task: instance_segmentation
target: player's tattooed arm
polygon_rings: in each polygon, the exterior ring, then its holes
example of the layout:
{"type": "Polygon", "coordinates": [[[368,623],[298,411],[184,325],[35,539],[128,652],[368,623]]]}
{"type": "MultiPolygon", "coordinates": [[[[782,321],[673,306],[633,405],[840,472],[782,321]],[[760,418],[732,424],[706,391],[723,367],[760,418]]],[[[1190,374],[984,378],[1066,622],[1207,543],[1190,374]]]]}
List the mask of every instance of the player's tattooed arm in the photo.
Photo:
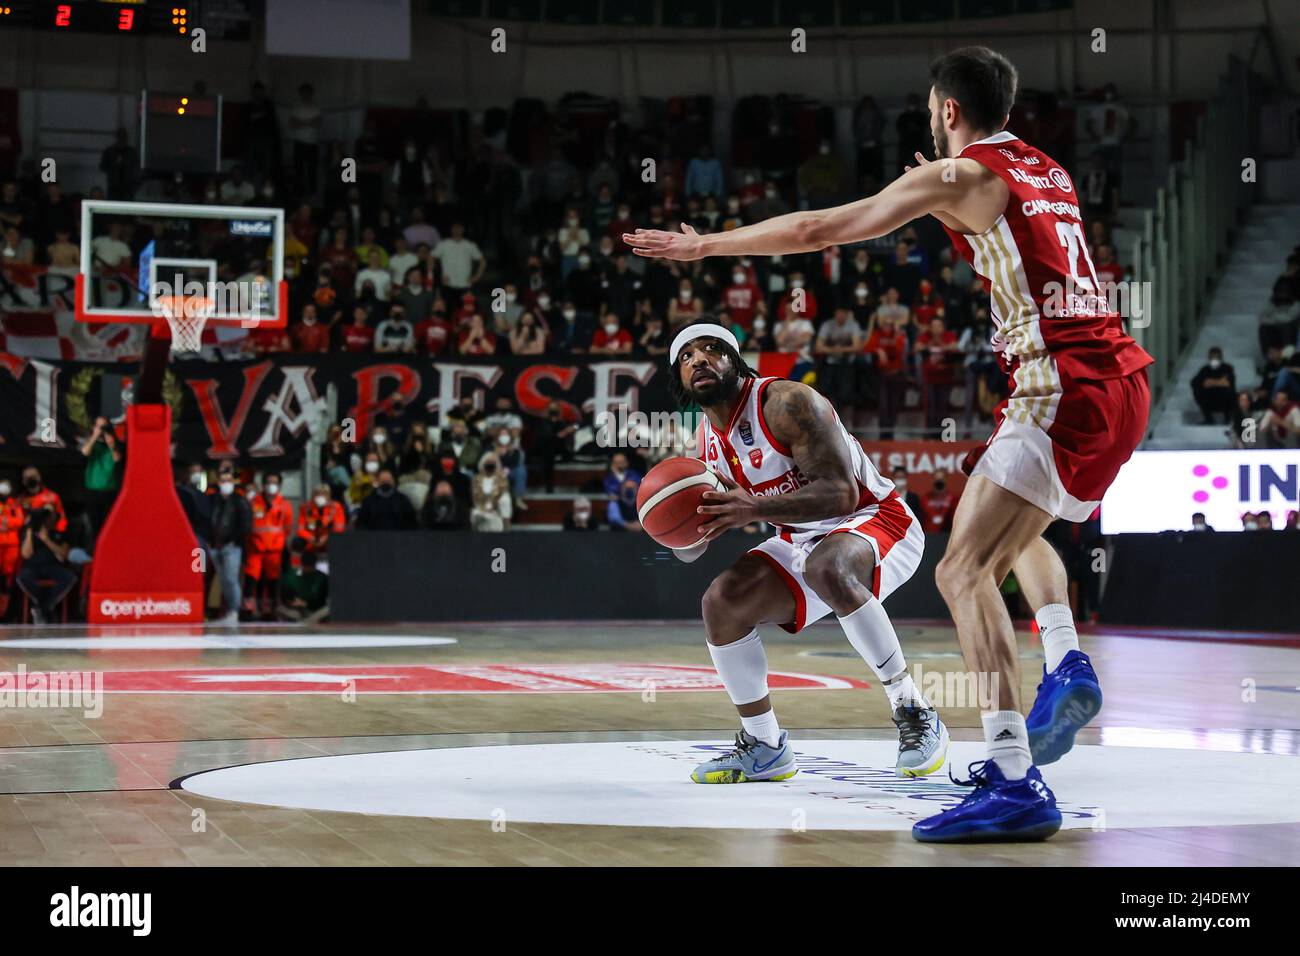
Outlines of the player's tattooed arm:
{"type": "Polygon", "coordinates": [[[727,490],[723,492],[704,492],[700,530],[708,543],[729,529],[754,522],[793,523],[846,515],[855,511],[858,492],[851,459],[837,419],[828,402],[810,388],[797,382],[772,382],[764,396],[763,418],[773,436],[788,448],[806,484],[791,492],[770,496],[755,496],[720,472],[716,475],[727,490]]]}
{"type": "Polygon", "coordinates": [[[845,444],[841,426],[829,402],[810,387],[797,382],[780,381],[771,383],[764,397],[763,418],[775,438],[790,448],[792,458],[808,483],[792,492],[758,498],[758,511],[764,520],[779,523],[810,521],[851,514],[857,506],[858,488],[849,451],[845,444]]]}

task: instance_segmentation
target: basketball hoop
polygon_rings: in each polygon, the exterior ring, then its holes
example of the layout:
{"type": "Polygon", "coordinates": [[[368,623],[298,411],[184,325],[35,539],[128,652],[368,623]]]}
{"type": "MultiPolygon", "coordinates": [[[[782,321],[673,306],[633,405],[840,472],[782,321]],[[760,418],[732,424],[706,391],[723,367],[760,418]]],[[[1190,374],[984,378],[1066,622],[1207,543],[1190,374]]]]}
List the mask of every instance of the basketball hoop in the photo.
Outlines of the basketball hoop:
{"type": "Polygon", "coordinates": [[[166,320],[171,332],[171,352],[176,353],[198,352],[201,347],[202,332],[214,309],[214,300],[206,296],[184,295],[158,297],[156,308],[166,320]]]}

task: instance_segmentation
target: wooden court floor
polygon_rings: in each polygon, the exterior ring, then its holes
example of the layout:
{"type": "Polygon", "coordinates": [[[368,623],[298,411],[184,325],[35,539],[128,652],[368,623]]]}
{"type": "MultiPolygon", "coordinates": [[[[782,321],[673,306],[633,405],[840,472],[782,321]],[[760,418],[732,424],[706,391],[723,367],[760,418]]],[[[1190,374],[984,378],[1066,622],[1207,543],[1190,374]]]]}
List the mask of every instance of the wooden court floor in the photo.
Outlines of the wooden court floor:
{"type": "MultiPolygon", "coordinates": [[[[1081,808],[1075,825],[1042,844],[927,848],[912,841],[906,826],[961,796],[944,772],[920,782],[891,780],[893,733],[884,696],[835,625],[815,627],[796,638],[765,631],[770,668],[810,687],[773,690],[778,715],[800,754],[803,771],[784,784],[700,787],[686,779],[701,746],[729,742],[738,722],[722,691],[670,688],[675,673],[698,682],[709,663],[699,623],[613,623],[211,628],[186,634],[167,628],[102,631],[70,627],[0,628],[0,860],[6,865],[133,866],[628,865],[1293,865],[1300,855],[1300,637],[1107,631],[1083,637],[1103,681],[1106,706],[1073,753],[1043,773],[1059,798],[1081,808]],[[25,675],[80,675],[105,691],[94,704],[3,693],[25,675]]],[[[911,667],[942,675],[961,668],[950,626],[901,621],[899,630],[911,667]]],[[[959,778],[980,750],[976,701],[939,701],[955,740],[952,770],[959,778]]],[[[1031,701],[1041,657],[1034,637],[1021,634],[1024,699],[1031,701]]]]}

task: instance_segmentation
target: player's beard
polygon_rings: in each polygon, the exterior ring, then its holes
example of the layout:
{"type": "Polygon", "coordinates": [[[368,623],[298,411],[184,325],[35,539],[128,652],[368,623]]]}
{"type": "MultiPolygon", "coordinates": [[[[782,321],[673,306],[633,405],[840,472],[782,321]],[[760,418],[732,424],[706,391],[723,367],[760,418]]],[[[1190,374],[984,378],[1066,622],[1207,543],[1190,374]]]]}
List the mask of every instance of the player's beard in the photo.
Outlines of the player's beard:
{"type": "Polygon", "coordinates": [[[948,152],[949,142],[946,130],[941,126],[932,132],[932,136],[936,152],[936,159],[942,159],[949,158],[948,152]]]}
{"type": "Polygon", "coordinates": [[[739,371],[729,364],[725,370],[715,373],[718,377],[714,380],[699,386],[687,386],[685,390],[687,396],[702,407],[717,405],[728,402],[735,397],[739,390],[739,371]]]}

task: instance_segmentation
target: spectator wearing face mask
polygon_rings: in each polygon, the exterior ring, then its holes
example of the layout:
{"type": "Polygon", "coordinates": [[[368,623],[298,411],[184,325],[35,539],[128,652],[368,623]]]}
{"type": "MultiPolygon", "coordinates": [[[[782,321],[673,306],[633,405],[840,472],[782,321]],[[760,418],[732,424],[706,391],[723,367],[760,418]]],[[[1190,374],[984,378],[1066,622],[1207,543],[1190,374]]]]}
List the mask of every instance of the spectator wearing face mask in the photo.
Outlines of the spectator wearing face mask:
{"type": "Polygon", "coordinates": [[[731,283],[722,291],[722,303],[732,323],[737,324],[747,331],[752,327],[752,323],[762,298],[761,291],[751,278],[749,271],[737,264],[732,268],[731,283]]]}
{"type": "Polygon", "coordinates": [[[303,307],[299,322],[291,327],[289,331],[290,338],[294,351],[302,353],[321,353],[329,351],[330,339],[330,327],[319,322],[317,306],[312,302],[308,302],[303,307]]]}
{"type": "Polygon", "coordinates": [[[694,286],[690,279],[683,277],[678,284],[678,292],[677,297],[669,301],[667,315],[670,330],[674,333],[683,327],[697,321],[703,316],[704,310],[702,301],[696,296],[694,286]]]}
{"type": "Polygon", "coordinates": [[[448,350],[452,335],[452,326],[446,319],[445,306],[439,308],[441,300],[434,302],[432,313],[425,319],[417,324],[415,330],[416,343],[420,354],[432,357],[439,357],[448,350]]]}
{"type": "Polygon", "coordinates": [[[922,500],[917,492],[909,488],[908,472],[905,467],[900,466],[895,468],[891,476],[897,492],[904,500],[908,507],[918,518],[925,514],[922,500]]]}
{"type": "Polygon", "coordinates": [[[1209,350],[1207,363],[1196,373],[1191,384],[1193,395],[1203,417],[1203,424],[1212,424],[1215,416],[1222,415],[1225,423],[1230,424],[1235,413],[1236,397],[1236,379],[1233,367],[1223,361],[1223,354],[1220,348],[1214,347],[1209,350]]]}
{"type": "Polygon", "coordinates": [[[217,488],[211,495],[211,552],[215,571],[221,586],[223,616],[216,623],[237,624],[241,598],[241,585],[240,578],[244,543],[252,529],[252,511],[245,497],[237,492],[233,467],[226,462],[219,468],[217,488]]]}
{"type": "Polygon", "coordinates": [[[591,239],[589,232],[581,223],[579,209],[573,208],[567,211],[563,222],[557,233],[557,243],[559,248],[561,279],[567,280],[571,272],[577,268],[580,251],[590,245],[591,239]]]}
{"type": "Polygon", "coordinates": [[[6,477],[0,477],[0,620],[5,619],[15,576],[19,565],[25,515],[20,499],[14,493],[11,481],[6,477]]]}
{"type": "Polygon", "coordinates": [[[347,493],[347,498],[354,508],[358,507],[372,492],[376,478],[381,468],[379,457],[373,450],[364,455],[361,467],[352,476],[347,493]]]}
{"type": "Polygon", "coordinates": [[[552,401],[548,406],[546,415],[536,426],[532,451],[541,468],[544,487],[547,493],[553,493],[556,460],[571,461],[573,456],[572,439],[578,428],[577,424],[566,420],[559,402],[552,401]]]}
{"type": "Polygon", "coordinates": [[[624,531],[640,531],[636,502],[637,492],[642,478],[641,474],[630,466],[627,455],[618,451],[611,458],[609,468],[603,480],[603,486],[607,499],[606,519],[611,530],[624,531]]]}
{"type": "Polygon", "coordinates": [[[375,335],[376,352],[392,354],[411,354],[415,352],[416,339],[414,329],[400,306],[393,305],[388,315],[377,327],[375,335]]]}
{"type": "Polygon", "coordinates": [[[295,539],[291,545],[290,567],[282,579],[275,617],[282,621],[295,621],[310,625],[322,622],[328,616],[328,578],[316,554],[307,547],[302,539],[295,539]]]}
{"type": "Polygon", "coordinates": [[[402,284],[396,288],[394,295],[395,304],[400,305],[410,320],[418,326],[430,317],[434,300],[434,293],[425,286],[422,272],[418,267],[412,266],[404,271],[402,284]]]}
{"type": "Polygon", "coordinates": [[[945,473],[936,471],[930,491],[922,501],[922,511],[918,514],[923,520],[926,533],[937,533],[951,531],[953,515],[957,501],[948,488],[945,473]]]}
{"type": "Polygon", "coordinates": [[[62,532],[54,527],[58,517],[53,508],[48,505],[30,510],[24,527],[20,554],[22,563],[16,574],[16,583],[29,598],[34,624],[44,624],[53,620],[54,610],[77,582],[79,576],[67,563],[70,548],[62,532]]]}
{"type": "Polygon", "coordinates": [[[1257,531],[1262,530],[1258,514],[1246,512],[1242,516],[1242,525],[1243,531],[1257,531]]]}
{"type": "Polygon", "coordinates": [[[387,468],[381,468],[376,476],[373,493],[365,497],[358,509],[354,523],[356,528],[371,531],[411,530],[417,526],[415,510],[408,497],[397,489],[393,472],[387,468]]]}
{"type": "Polygon", "coordinates": [[[762,352],[776,350],[776,346],[770,333],[765,308],[760,305],[760,309],[753,319],[747,344],[749,350],[762,352]]]}
{"type": "Polygon", "coordinates": [[[631,354],[633,346],[633,340],[631,335],[627,330],[622,328],[618,316],[609,314],[604,317],[603,325],[594,333],[590,351],[594,355],[614,356],[631,354]]]}
{"type": "Polygon", "coordinates": [[[815,330],[812,322],[805,318],[792,314],[787,310],[776,324],[773,333],[774,343],[778,351],[798,354],[803,361],[809,359],[809,349],[815,335],[815,330]]]}
{"type": "Polygon", "coordinates": [[[315,556],[318,566],[322,572],[329,573],[326,565],[330,536],[343,532],[346,527],[346,516],[342,505],[332,499],[329,486],[322,483],[314,489],[312,499],[299,507],[296,537],[304,542],[305,551],[315,556]]]}
{"type": "Polygon", "coordinates": [[[264,619],[270,619],[273,615],[279,581],[282,575],[284,549],[294,524],[292,505],[280,494],[281,475],[270,471],[264,477],[261,491],[251,498],[252,524],[245,555],[244,570],[246,581],[246,609],[251,613],[261,612],[264,619]]]}
{"type": "Polygon", "coordinates": [[[571,510],[565,514],[563,521],[563,527],[565,531],[598,531],[599,525],[593,510],[591,501],[585,497],[580,497],[574,500],[571,510]]]}
{"type": "Polygon", "coordinates": [[[482,457],[477,475],[472,483],[472,508],[470,517],[472,530],[495,532],[507,530],[513,513],[511,490],[496,453],[489,452],[482,457]]]}
{"type": "Polygon", "coordinates": [[[793,318],[815,322],[819,314],[819,305],[815,293],[807,287],[804,273],[795,271],[789,275],[789,290],[778,299],[777,311],[778,317],[787,315],[793,318]]]}
{"type": "Polygon", "coordinates": [[[1192,530],[1196,532],[1215,532],[1214,528],[1208,524],[1204,513],[1198,512],[1192,515],[1192,530]]]}
{"type": "Polygon", "coordinates": [[[23,507],[29,512],[42,508],[51,508],[55,515],[53,528],[61,534],[67,531],[67,520],[61,498],[57,493],[45,486],[39,469],[31,465],[22,471],[22,488],[25,493],[22,498],[23,507]]]}
{"type": "Polygon", "coordinates": [[[586,248],[578,253],[576,268],[572,270],[564,281],[564,288],[567,299],[572,300],[580,316],[588,322],[592,322],[601,311],[604,290],[602,274],[594,268],[591,254],[586,248]]]}
{"type": "Polygon", "coordinates": [[[500,467],[509,482],[515,502],[515,509],[526,510],[523,498],[526,493],[527,471],[524,453],[519,441],[519,436],[508,427],[503,425],[496,428],[485,427],[485,433],[493,438],[493,451],[498,458],[500,467]]]}
{"type": "Polygon", "coordinates": [[[211,551],[211,496],[207,495],[207,476],[201,464],[180,462],[175,471],[177,496],[201,548],[206,552],[211,551]]]}
{"type": "Polygon", "coordinates": [[[590,347],[593,336],[590,319],[579,312],[574,302],[566,300],[558,314],[558,318],[552,326],[551,340],[556,351],[561,355],[576,354],[584,354],[590,347]]]}
{"type": "Polygon", "coordinates": [[[362,443],[362,454],[372,452],[378,457],[381,467],[397,470],[399,450],[391,439],[387,427],[378,424],[372,430],[368,438],[362,443]]]}
{"type": "Polygon", "coordinates": [[[421,524],[424,528],[432,530],[466,530],[470,527],[468,514],[462,502],[455,492],[450,481],[444,479],[436,482],[430,494],[426,497],[421,513],[421,524]]]}

